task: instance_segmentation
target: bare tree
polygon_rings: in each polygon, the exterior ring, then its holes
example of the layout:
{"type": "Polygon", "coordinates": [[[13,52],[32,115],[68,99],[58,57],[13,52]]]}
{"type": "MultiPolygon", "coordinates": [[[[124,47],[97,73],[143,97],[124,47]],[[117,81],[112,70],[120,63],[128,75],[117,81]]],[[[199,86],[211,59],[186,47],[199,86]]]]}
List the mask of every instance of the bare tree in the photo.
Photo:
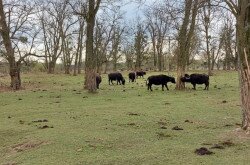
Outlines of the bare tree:
{"type": "Polygon", "coordinates": [[[55,69],[56,63],[58,59],[62,53],[63,49],[62,48],[63,32],[62,28],[66,20],[66,15],[68,4],[67,0],[60,1],[54,0],[47,0],[47,3],[42,2],[38,1],[37,5],[41,7],[40,11],[38,14],[43,32],[44,49],[45,57],[45,66],[49,74],[54,73],[55,69]]]}
{"type": "Polygon", "coordinates": [[[135,69],[134,65],[135,55],[134,45],[130,43],[127,43],[124,47],[123,54],[125,55],[127,68],[129,70],[133,70],[135,69]]]}
{"type": "Polygon", "coordinates": [[[119,58],[120,60],[121,55],[120,51],[121,49],[120,45],[122,40],[122,36],[124,32],[125,27],[121,27],[121,25],[118,25],[118,26],[114,28],[111,39],[111,45],[112,43],[111,49],[111,53],[110,51],[112,58],[113,66],[113,70],[116,71],[117,71],[117,65],[119,58]]]}
{"type": "Polygon", "coordinates": [[[200,3],[200,1],[196,0],[186,0],[185,3],[185,11],[183,21],[179,32],[178,39],[178,44],[177,63],[177,78],[176,89],[179,90],[184,89],[185,87],[184,83],[179,79],[183,76],[184,76],[188,57],[190,50],[190,46],[191,40],[193,36],[195,28],[196,18],[198,11],[200,3]]]}
{"type": "MultiPolygon", "coordinates": [[[[76,47],[74,45],[79,43],[79,41],[77,42],[73,42],[75,41],[77,37],[75,34],[75,25],[78,21],[78,19],[74,18],[73,13],[70,9],[71,9],[67,1],[65,1],[62,8],[63,10],[63,11],[60,16],[61,16],[63,20],[64,20],[62,24],[60,22],[59,27],[59,29],[61,37],[61,41],[62,57],[62,61],[64,66],[65,74],[70,74],[70,70],[73,60],[73,58],[77,59],[79,57],[73,57],[77,55],[78,55],[79,48],[75,50],[76,47]]],[[[80,46],[79,44],[78,48],[80,46]]]]}
{"type": "Polygon", "coordinates": [[[173,12],[169,12],[164,5],[159,2],[152,7],[147,8],[145,12],[145,15],[147,19],[148,29],[152,43],[153,55],[154,65],[155,69],[157,67],[159,71],[162,71],[164,66],[164,62],[165,62],[163,54],[164,54],[163,49],[164,51],[165,42],[167,37],[167,33],[169,33],[170,29],[170,25],[171,25],[170,21],[172,21],[170,13],[172,13],[173,12]]]}
{"type": "Polygon", "coordinates": [[[73,75],[75,76],[78,74],[76,73],[81,74],[81,70],[83,61],[82,62],[83,55],[84,43],[83,43],[85,35],[86,35],[85,25],[86,23],[84,17],[82,16],[83,15],[78,13],[84,13],[86,9],[86,3],[84,3],[80,0],[73,0],[69,2],[70,5],[73,10],[73,13],[77,16],[78,22],[77,20],[78,26],[78,31],[77,29],[75,33],[79,36],[77,36],[77,40],[76,53],[74,61],[74,70],[73,75]]]}
{"type": "Polygon", "coordinates": [[[103,64],[105,64],[105,68],[104,73],[106,73],[108,64],[109,59],[110,61],[110,56],[108,56],[108,48],[111,42],[112,33],[113,29],[113,25],[109,26],[109,24],[107,25],[105,21],[99,22],[98,20],[96,23],[95,33],[94,40],[95,47],[94,45],[94,51],[97,57],[97,72],[100,73],[101,73],[102,68],[101,70],[103,64]]]}
{"type": "Polygon", "coordinates": [[[103,16],[97,18],[95,32],[95,43],[94,41],[95,46],[94,47],[95,53],[97,57],[97,72],[100,73],[103,65],[105,66],[104,73],[106,73],[109,65],[110,64],[112,58],[113,65],[116,66],[116,64],[119,58],[120,54],[120,47],[123,36],[125,31],[125,27],[123,26],[121,22],[125,21],[122,19],[122,13],[120,13],[119,8],[114,8],[114,9],[104,12],[106,13],[101,15],[103,16]]]}
{"type": "Polygon", "coordinates": [[[36,55],[33,49],[35,45],[35,40],[39,32],[39,28],[32,24],[32,17],[30,16],[34,14],[34,9],[33,4],[27,1],[11,1],[13,2],[8,4],[4,5],[2,0],[0,2],[0,31],[2,38],[2,42],[5,48],[5,50],[3,53],[9,64],[9,72],[11,79],[11,88],[18,91],[21,87],[21,79],[20,74],[21,64],[23,60],[27,57],[31,55],[36,56],[36,55]],[[27,50],[22,49],[26,46],[27,50]]]}
{"type": "Polygon", "coordinates": [[[241,92],[242,114],[243,117],[242,122],[242,128],[245,130],[250,130],[250,69],[250,65],[249,34],[249,19],[250,1],[248,0],[240,0],[236,1],[228,0],[222,0],[225,2],[236,19],[236,29],[237,49],[239,65],[239,75],[241,92]]]}
{"type": "Polygon", "coordinates": [[[86,43],[86,52],[85,71],[85,89],[88,89],[89,92],[94,92],[97,90],[96,85],[96,70],[97,62],[96,64],[97,59],[94,53],[94,49],[93,45],[94,39],[93,33],[94,35],[94,30],[96,15],[100,5],[101,1],[102,0],[88,0],[88,4],[87,7],[86,12],[84,15],[84,17],[87,23],[87,29],[86,36],[87,34],[86,43]]]}
{"type": "Polygon", "coordinates": [[[85,33],[84,29],[85,23],[82,17],[78,16],[79,32],[78,30],[77,45],[76,54],[74,64],[74,71],[73,75],[75,76],[78,74],[76,73],[81,74],[82,58],[83,50],[84,46],[83,45],[84,31],[85,33]]]}
{"type": "Polygon", "coordinates": [[[211,12],[212,8],[211,4],[211,0],[206,0],[204,7],[203,5],[202,15],[201,13],[202,18],[202,22],[204,27],[205,36],[206,44],[206,51],[207,59],[208,71],[208,75],[212,75],[211,62],[211,55],[210,44],[211,36],[209,32],[209,31],[211,27],[211,12]]]}
{"type": "Polygon", "coordinates": [[[235,35],[234,31],[235,31],[233,26],[233,22],[231,20],[227,19],[225,22],[224,26],[222,28],[221,38],[222,44],[222,49],[225,53],[224,63],[224,67],[223,69],[227,70],[231,70],[232,62],[234,65],[234,52],[233,50],[235,46],[234,41],[234,35],[235,35]]]}
{"type": "Polygon", "coordinates": [[[142,24],[144,23],[138,23],[136,30],[134,45],[135,55],[136,60],[135,63],[135,70],[141,70],[143,59],[144,61],[144,56],[147,51],[148,42],[147,39],[148,38],[146,34],[146,27],[142,24]]]}

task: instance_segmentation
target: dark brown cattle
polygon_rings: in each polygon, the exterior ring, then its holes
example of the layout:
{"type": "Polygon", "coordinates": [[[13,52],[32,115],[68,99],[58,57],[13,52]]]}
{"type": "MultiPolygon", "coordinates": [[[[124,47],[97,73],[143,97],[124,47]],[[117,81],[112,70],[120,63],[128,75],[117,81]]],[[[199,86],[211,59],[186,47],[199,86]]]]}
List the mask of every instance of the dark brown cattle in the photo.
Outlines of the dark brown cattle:
{"type": "Polygon", "coordinates": [[[102,79],[100,75],[98,73],[96,76],[96,86],[98,90],[99,88],[99,84],[101,83],[102,79]]]}
{"type": "Polygon", "coordinates": [[[169,89],[167,85],[168,82],[176,83],[175,80],[175,78],[173,77],[168,76],[161,74],[163,75],[155,75],[148,77],[147,81],[148,83],[147,82],[148,87],[148,91],[150,89],[152,92],[152,87],[153,83],[155,85],[162,85],[162,91],[164,91],[164,85],[168,91],[169,89]]]}
{"type": "Polygon", "coordinates": [[[108,78],[109,84],[110,86],[110,82],[113,84],[112,80],[113,81],[117,81],[117,86],[119,82],[120,86],[121,84],[124,85],[125,85],[125,80],[122,75],[121,73],[117,72],[113,73],[108,74],[108,78]]]}
{"type": "Polygon", "coordinates": [[[132,82],[136,81],[136,73],[135,72],[130,72],[128,75],[129,79],[129,83],[131,80],[132,82]]]}
{"type": "Polygon", "coordinates": [[[144,75],[146,75],[146,72],[142,71],[137,71],[136,74],[137,79],[138,77],[142,77],[143,79],[144,75]]]}
{"type": "Polygon", "coordinates": [[[205,86],[204,90],[208,90],[209,86],[209,76],[205,74],[198,74],[194,73],[196,74],[190,74],[192,75],[185,74],[185,76],[183,77],[181,77],[181,81],[184,82],[188,82],[192,84],[193,85],[193,89],[196,90],[196,84],[205,84],[205,86]]]}

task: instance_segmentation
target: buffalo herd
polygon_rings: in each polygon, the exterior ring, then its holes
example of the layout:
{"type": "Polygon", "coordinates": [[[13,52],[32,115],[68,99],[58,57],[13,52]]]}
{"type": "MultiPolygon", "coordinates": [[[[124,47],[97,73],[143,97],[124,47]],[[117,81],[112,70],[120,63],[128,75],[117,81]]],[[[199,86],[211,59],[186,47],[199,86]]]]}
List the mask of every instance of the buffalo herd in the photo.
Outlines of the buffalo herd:
{"type": "MultiPolygon", "coordinates": [[[[152,85],[161,85],[162,87],[162,91],[164,91],[164,85],[168,91],[169,89],[166,83],[170,82],[175,84],[176,82],[174,77],[169,76],[162,74],[158,75],[153,75],[148,77],[146,81],[147,89],[152,91],[152,85]]],[[[185,83],[190,83],[193,85],[193,89],[196,90],[196,84],[205,84],[205,86],[204,90],[208,90],[209,88],[209,76],[205,74],[200,74],[194,73],[196,74],[185,74],[184,76],[180,78],[180,82],[181,81],[185,83]]],[[[116,81],[117,85],[119,84],[121,85],[125,85],[125,80],[123,76],[120,72],[115,72],[113,73],[109,73],[108,75],[108,79],[109,85],[113,85],[113,81],[116,81]]],[[[129,80],[129,82],[135,82],[137,78],[144,78],[144,75],[146,75],[146,72],[142,71],[139,71],[135,72],[131,72],[128,74],[129,80]]],[[[98,90],[99,88],[99,84],[100,84],[102,80],[100,75],[97,75],[96,78],[96,84],[98,90]]]]}

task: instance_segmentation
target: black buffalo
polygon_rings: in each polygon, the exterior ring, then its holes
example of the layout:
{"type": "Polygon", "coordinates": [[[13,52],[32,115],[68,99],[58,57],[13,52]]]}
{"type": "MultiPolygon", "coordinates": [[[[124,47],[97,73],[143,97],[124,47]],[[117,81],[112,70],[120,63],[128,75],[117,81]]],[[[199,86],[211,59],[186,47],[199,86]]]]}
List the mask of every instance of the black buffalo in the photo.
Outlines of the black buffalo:
{"type": "Polygon", "coordinates": [[[137,79],[139,77],[144,77],[145,74],[146,76],[146,72],[142,71],[137,71],[136,74],[137,79]]]}
{"type": "Polygon", "coordinates": [[[116,80],[117,82],[117,86],[119,82],[120,86],[121,84],[124,85],[125,85],[125,80],[122,75],[121,73],[117,72],[113,73],[108,74],[108,78],[109,84],[110,86],[110,81],[113,85],[113,82],[111,82],[116,80]]]}
{"type": "Polygon", "coordinates": [[[148,87],[148,91],[150,89],[152,92],[152,87],[153,83],[155,85],[162,85],[162,91],[164,91],[164,85],[168,91],[169,89],[167,85],[168,82],[176,83],[175,80],[175,78],[173,77],[167,76],[162,74],[160,75],[155,75],[148,77],[147,81],[148,83],[147,82],[148,87]]]}
{"type": "Polygon", "coordinates": [[[128,75],[129,79],[129,83],[131,80],[132,82],[136,81],[136,73],[135,72],[130,72],[128,75]]]}
{"type": "Polygon", "coordinates": [[[99,84],[100,84],[102,80],[101,76],[97,74],[96,77],[96,86],[98,90],[99,88],[99,84]]]}
{"type": "Polygon", "coordinates": [[[196,84],[205,84],[205,89],[203,90],[208,90],[209,86],[209,76],[205,74],[190,74],[192,75],[185,74],[185,76],[183,77],[181,77],[181,81],[184,82],[188,82],[192,84],[193,85],[193,89],[196,90],[196,84]]]}

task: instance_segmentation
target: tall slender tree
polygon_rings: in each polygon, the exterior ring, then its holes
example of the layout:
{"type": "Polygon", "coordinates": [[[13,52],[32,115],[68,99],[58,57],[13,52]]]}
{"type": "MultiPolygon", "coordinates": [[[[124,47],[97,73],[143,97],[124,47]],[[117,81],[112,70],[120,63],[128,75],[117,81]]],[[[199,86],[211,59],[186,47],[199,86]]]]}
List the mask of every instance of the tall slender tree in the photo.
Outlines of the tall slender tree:
{"type": "Polygon", "coordinates": [[[177,90],[181,90],[185,88],[185,86],[183,82],[182,83],[180,79],[183,75],[184,76],[189,53],[191,40],[193,36],[195,28],[196,18],[198,12],[200,1],[196,0],[186,0],[185,3],[185,11],[183,21],[181,26],[180,29],[178,37],[178,43],[177,62],[177,79],[176,88],[177,90]]]}
{"type": "Polygon", "coordinates": [[[242,129],[245,130],[250,130],[250,53],[249,46],[250,48],[249,37],[249,20],[250,0],[240,0],[236,1],[228,0],[224,0],[224,1],[227,5],[236,19],[236,38],[239,67],[239,74],[241,93],[241,101],[242,107],[241,105],[242,113],[242,129]]]}
{"type": "Polygon", "coordinates": [[[21,64],[27,57],[31,55],[36,56],[34,52],[33,53],[34,43],[36,38],[39,30],[37,30],[35,25],[31,22],[31,16],[34,12],[33,4],[27,1],[13,1],[7,5],[4,5],[2,0],[0,2],[0,33],[2,42],[5,48],[6,49],[1,51],[4,53],[4,58],[8,61],[9,65],[9,74],[11,78],[11,83],[10,85],[12,89],[17,90],[21,89],[21,79],[20,74],[21,64]],[[28,49],[22,52],[20,47],[25,47],[28,49]]]}
{"type": "Polygon", "coordinates": [[[209,32],[209,31],[211,27],[211,0],[208,0],[204,3],[206,3],[203,7],[203,13],[201,14],[202,16],[202,21],[204,28],[206,44],[206,53],[207,57],[208,71],[208,75],[212,75],[211,62],[211,55],[210,44],[211,36],[209,32]]]}
{"type": "Polygon", "coordinates": [[[94,53],[94,49],[93,45],[94,39],[94,30],[96,15],[100,5],[101,1],[102,0],[88,0],[87,11],[85,17],[85,19],[87,23],[87,30],[86,36],[87,34],[86,45],[86,52],[85,71],[85,86],[84,88],[88,90],[90,92],[96,92],[97,88],[96,87],[96,72],[97,62],[97,58],[94,53]]]}
{"type": "Polygon", "coordinates": [[[1,0],[0,1],[0,30],[3,41],[5,47],[7,59],[9,63],[9,73],[11,77],[11,87],[15,90],[17,90],[21,88],[20,70],[20,64],[16,62],[15,55],[11,40],[10,35],[10,30],[7,24],[4,11],[3,5],[3,1],[1,0]]]}
{"type": "Polygon", "coordinates": [[[146,46],[147,48],[147,40],[146,29],[142,23],[138,23],[135,36],[134,47],[136,60],[135,63],[135,69],[137,70],[141,70],[142,64],[144,57],[144,56],[147,51],[146,46]]]}

